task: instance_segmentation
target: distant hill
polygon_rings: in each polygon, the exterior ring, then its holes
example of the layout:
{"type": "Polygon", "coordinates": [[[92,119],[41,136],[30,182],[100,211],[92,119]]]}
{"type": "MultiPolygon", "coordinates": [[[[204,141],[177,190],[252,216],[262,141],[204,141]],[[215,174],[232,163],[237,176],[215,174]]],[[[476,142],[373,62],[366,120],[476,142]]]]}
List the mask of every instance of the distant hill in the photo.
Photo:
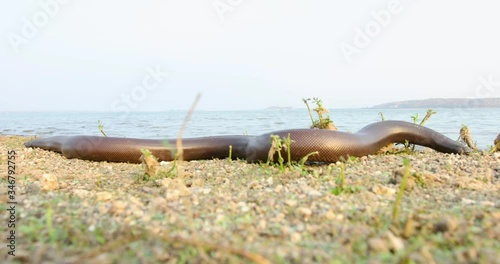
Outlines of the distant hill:
{"type": "Polygon", "coordinates": [[[476,99],[456,98],[432,98],[434,99],[417,100],[413,100],[396,102],[386,103],[377,105],[370,108],[385,108],[383,109],[392,108],[453,108],[500,108],[500,98],[480,98],[476,99]]]}

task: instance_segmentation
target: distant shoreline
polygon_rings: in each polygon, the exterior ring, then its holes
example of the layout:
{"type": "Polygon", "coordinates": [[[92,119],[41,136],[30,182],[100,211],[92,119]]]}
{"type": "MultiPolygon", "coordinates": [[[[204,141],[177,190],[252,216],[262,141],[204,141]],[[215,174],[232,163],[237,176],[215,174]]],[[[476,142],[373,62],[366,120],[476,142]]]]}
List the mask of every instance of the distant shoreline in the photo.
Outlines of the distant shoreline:
{"type": "Polygon", "coordinates": [[[479,98],[475,99],[459,98],[431,98],[433,99],[417,100],[412,100],[393,102],[381,104],[370,107],[370,108],[375,109],[396,109],[419,108],[500,108],[500,98],[479,98]]]}

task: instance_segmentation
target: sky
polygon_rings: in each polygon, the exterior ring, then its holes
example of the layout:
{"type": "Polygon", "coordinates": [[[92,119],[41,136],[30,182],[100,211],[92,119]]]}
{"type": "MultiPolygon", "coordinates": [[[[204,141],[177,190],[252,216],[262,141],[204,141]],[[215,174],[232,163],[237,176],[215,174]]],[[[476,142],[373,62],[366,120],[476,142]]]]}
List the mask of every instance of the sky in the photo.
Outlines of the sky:
{"type": "Polygon", "coordinates": [[[252,0],[148,0],[141,1],[42,0],[38,1],[3,1],[0,16],[0,112],[21,111],[160,111],[189,109],[198,92],[202,94],[197,110],[254,110],[273,106],[304,107],[303,98],[319,97],[328,108],[359,108],[394,101],[434,98],[473,98],[500,97],[500,2],[496,0],[460,1],[402,0],[357,0],[347,1],[313,0],[309,1],[289,0],[260,1],[252,0]]]}

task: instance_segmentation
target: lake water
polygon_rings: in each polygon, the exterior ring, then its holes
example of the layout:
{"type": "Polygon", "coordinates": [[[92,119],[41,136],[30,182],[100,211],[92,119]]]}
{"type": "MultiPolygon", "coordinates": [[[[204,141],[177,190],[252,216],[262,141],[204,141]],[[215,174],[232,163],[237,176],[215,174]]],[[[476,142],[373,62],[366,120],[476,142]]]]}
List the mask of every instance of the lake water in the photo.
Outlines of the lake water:
{"type": "MultiPolygon", "coordinates": [[[[143,112],[127,113],[105,112],[22,112],[0,113],[0,134],[7,135],[35,135],[41,137],[46,137],[54,135],[76,135],[80,134],[95,135],[102,135],[98,129],[98,121],[101,121],[108,136],[150,138],[172,138],[176,137],[185,116],[186,111],[167,111],[165,112],[143,112]]],[[[306,109],[285,110],[227,111],[195,111],[184,133],[184,137],[194,137],[216,135],[243,134],[256,135],[282,129],[299,128],[307,128],[311,123],[309,115],[306,109]]],[[[451,109],[434,109],[437,113],[430,118],[425,125],[453,139],[457,139],[462,124],[467,125],[470,129],[473,139],[481,149],[486,149],[488,145],[492,145],[494,140],[500,131],[500,108],[472,108],[468,109],[455,108],[451,109]]],[[[355,132],[367,124],[382,120],[378,112],[382,112],[386,120],[400,120],[412,122],[411,116],[419,113],[419,121],[426,115],[426,109],[330,109],[330,116],[336,126],[342,131],[355,132]]]]}

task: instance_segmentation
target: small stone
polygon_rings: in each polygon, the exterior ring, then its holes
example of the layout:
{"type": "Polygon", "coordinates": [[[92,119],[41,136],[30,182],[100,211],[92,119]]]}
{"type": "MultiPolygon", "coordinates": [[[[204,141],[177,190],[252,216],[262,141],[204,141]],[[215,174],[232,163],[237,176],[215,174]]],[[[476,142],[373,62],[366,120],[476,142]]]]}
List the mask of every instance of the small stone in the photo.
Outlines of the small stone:
{"type": "Polygon", "coordinates": [[[318,197],[322,196],[322,193],[317,190],[311,190],[307,192],[307,196],[308,195],[312,197],[318,197]]]}
{"type": "Polygon", "coordinates": [[[391,249],[396,252],[400,251],[404,249],[404,243],[403,239],[400,238],[395,236],[392,232],[387,232],[387,236],[389,241],[391,244],[391,249]]]}
{"type": "Polygon", "coordinates": [[[294,232],[290,234],[290,240],[295,243],[301,241],[302,239],[302,238],[301,234],[297,232],[294,232]]]}
{"type": "Polygon", "coordinates": [[[179,199],[180,195],[179,196],[179,191],[177,190],[169,190],[166,192],[165,199],[168,201],[175,201],[179,199]]]}
{"type": "Polygon", "coordinates": [[[96,197],[97,201],[106,201],[111,199],[112,198],[112,194],[108,192],[100,192],[96,194],[96,197]]]}
{"type": "Polygon", "coordinates": [[[457,220],[451,217],[447,217],[447,218],[442,219],[433,225],[433,231],[436,233],[440,232],[441,233],[448,232],[452,232],[458,228],[459,224],[457,220]]]}
{"type": "Polygon", "coordinates": [[[194,179],[192,182],[191,187],[204,187],[205,185],[205,183],[203,179],[194,179]]]}
{"type": "Polygon", "coordinates": [[[123,214],[127,205],[125,202],[118,200],[112,202],[110,211],[112,214],[119,215],[123,214]]]}
{"type": "Polygon", "coordinates": [[[490,201],[482,201],[479,203],[483,206],[490,207],[495,207],[495,203],[490,201]]]}
{"type": "Polygon", "coordinates": [[[463,204],[468,205],[472,205],[476,203],[476,201],[470,199],[464,198],[463,197],[461,201],[462,203],[463,204]]]}
{"type": "Polygon", "coordinates": [[[258,226],[260,229],[266,229],[267,225],[267,224],[266,220],[262,219],[260,221],[259,219],[258,226]]]}
{"type": "MultiPolygon", "coordinates": [[[[401,168],[393,171],[393,178],[391,182],[396,184],[400,184],[401,183],[405,173],[406,169],[405,168],[401,168]]],[[[411,190],[415,188],[416,186],[415,177],[411,175],[413,174],[411,171],[409,176],[408,176],[405,188],[407,190],[411,190]]]]}
{"type": "Polygon", "coordinates": [[[108,254],[100,254],[91,260],[91,262],[96,263],[109,264],[113,263],[111,258],[110,258],[108,254]]]}
{"type": "Polygon", "coordinates": [[[369,250],[377,253],[388,252],[389,252],[389,246],[387,242],[383,239],[378,237],[374,237],[367,240],[368,248],[369,250]]]}
{"type": "Polygon", "coordinates": [[[303,215],[306,217],[308,217],[312,215],[312,210],[309,208],[305,207],[302,207],[298,208],[298,211],[303,215]]]}
{"type": "Polygon", "coordinates": [[[166,166],[170,164],[172,162],[162,161],[158,164],[160,164],[160,166],[166,166]]]}
{"type": "Polygon", "coordinates": [[[381,195],[388,197],[392,197],[396,192],[397,191],[393,188],[392,188],[379,184],[376,185],[371,188],[372,192],[376,194],[381,195]]]}
{"type": "Polygon", "coordinates": [[[75,195],[81,198],[88,198],[86,197],[90,196],[90,192],[86,190],[80,189],[76,189],[72,191],[74,195],[75,195]]]}
{"type": "Polygon", "coordinates": [[[142,163],[144,171],[144,173],[150,176],[153,176],[157,174],[159,169],[159,164],[155,156],[154,156],[150,153],[148,154],[144,155],[141,155],[140,159],[142,163]]]}
{"type": "Polygon", "coordinates": [[[333,220],[336,219],[336,215],[332,210],[328,210],[330,211],[327,211],[324,215],[325,218],[329,220],[333,220]]]}
{"type": "Polygon", "coordinates": [[[274,218],[274,222],[280,222],[284,220],[285,216],[285,215],[284,213],[280,213],[274,218]]]}
{"type": "MultiPolygon", "coordinates": [[[[168,178],[163,178],[160,182],[163,187],[167,189],[167,196],[169,193],[175,193],[174,196],[187,196],[191,194],[191,190],[187,187],[183,179],[178,178],[174,179],[168,178]]],[[[172,196],[169,197],[172,198],[172,196]]]]}
{"type": "Polygon", "coordinates": [[[225,220],[225,216],[222,214],[217,214],[215,221],[215,223],[223,223],[225,220]]]}
{"type": "Polygon", "coordinates": [[[42,190],[47,191],[51,191],[55,190],[59,188],[58,180],[57,177],[51,174],[43,174],[41,180],[41,186],[42,190]]]}
{"type": "Polygon", "coordinates": [[[239,202],[238,205],[239,206],[242,213],[248,212],[250,209],[250,207],[244,202],[239,202]]]}
{"type": "Polygon", "coordinates": [[[287,201],[286,199],[285,204],[292,207],[294,207],[299,203],[295,200],[290,199],[288,200],[287,201]]]}
{"type": "Polygon", "coordinates": [[[266,183],[269,185],[273,185],[273,177],[270,177],[266,179],[266,183]]]}

